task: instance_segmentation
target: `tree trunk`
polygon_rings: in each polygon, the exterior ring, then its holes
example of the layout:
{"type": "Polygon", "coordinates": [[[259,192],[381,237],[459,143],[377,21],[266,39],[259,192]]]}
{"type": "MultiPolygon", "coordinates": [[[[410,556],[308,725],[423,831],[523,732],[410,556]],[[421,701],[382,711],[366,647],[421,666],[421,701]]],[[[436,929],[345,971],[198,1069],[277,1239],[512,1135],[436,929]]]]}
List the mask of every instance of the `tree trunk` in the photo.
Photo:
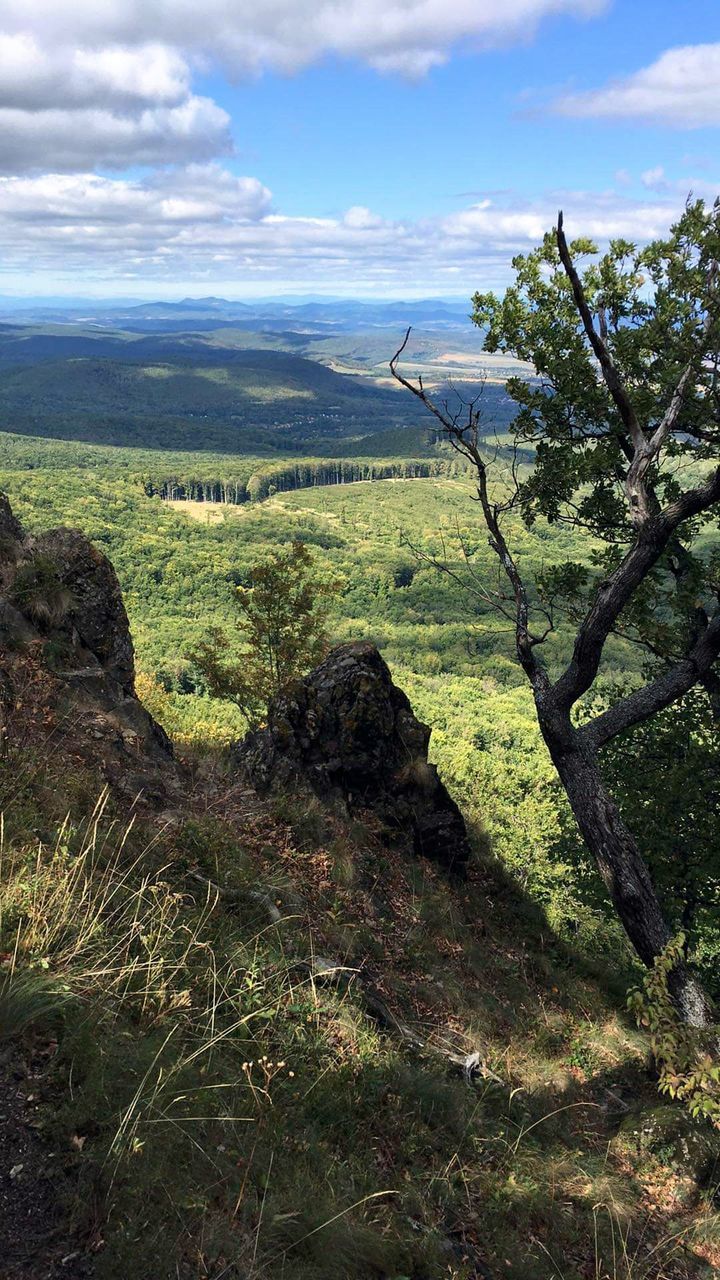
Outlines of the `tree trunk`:
{"type": "MultiPolygon", "coordinates": [[[[545,725],[543,729],[550,752],[586,845],[595,860],[626,933],[640,959],[649,968],[666,947],[672,935],[664,916],[651,878],[636,842],[603,782],[594,751],[579,742],[569,722],[561,744],[545,725]]],[[[683,1022],[691,1026],[704,1027],[715,1021],[712,1006],[699,983],[686,966],[677,966],[670,978],[670,990],[683,1022]]]]}

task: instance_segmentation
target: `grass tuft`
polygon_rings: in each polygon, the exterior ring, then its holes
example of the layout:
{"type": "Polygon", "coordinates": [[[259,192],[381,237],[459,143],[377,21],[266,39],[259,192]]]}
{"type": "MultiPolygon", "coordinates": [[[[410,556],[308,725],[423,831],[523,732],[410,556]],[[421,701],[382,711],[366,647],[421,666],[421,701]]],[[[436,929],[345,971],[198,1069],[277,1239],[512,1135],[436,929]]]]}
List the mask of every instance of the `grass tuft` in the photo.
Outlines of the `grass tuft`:
{"type": "Polygon", "coordinates": [[[236,1280],[437,1280],[465,1280],[487,1273],[515,1280],[691,1280],[719,1257],[710,1193],[687,1197],[687,1179],[638,1146],[624,1122],[628,1089],[656,1103],[653,1081],[641,1079],[639,1040],[590,976],[570,972],[568,955],[481,856],[461,888],[450,886],[435,868],[380,848],[370,829],[343,830],[335,820],[290,802],[276,812],[247,811],[236,829],[202,813],[163,829],[120,822],[105,791],[85,819],[69,815],[49,840],[8,821],[0,870],[0,1032],[45,1061],[42,1118],[46,1139],[67,1155],[76,1191],[68,1208],[100,1280],[125,1280],[127,1275],[236,1280]],[[424,1051],[378,1023],[362,997],[364,981],[427,1043],[424,1051]],[[470,1085],[444,1055],[479,1049],[484,1072],[470,1085]]]}

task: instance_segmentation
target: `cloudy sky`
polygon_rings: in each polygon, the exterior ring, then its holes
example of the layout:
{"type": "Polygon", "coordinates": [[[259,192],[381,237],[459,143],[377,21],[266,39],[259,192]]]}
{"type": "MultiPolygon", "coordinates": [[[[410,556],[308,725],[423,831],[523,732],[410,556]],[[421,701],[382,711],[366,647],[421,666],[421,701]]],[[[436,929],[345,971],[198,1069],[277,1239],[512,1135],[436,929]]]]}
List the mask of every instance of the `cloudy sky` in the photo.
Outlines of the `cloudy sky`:
{"type": "Polygon", "coordinates": [[[296,292],[384,296],[462,295],[507,281],[511,255],[537,241],[561,203],[571,232],[646,238],[664,231],[690,191],[712,199],[720,190],[720,4],[716,0],[271,0],[0,0],[0,294],[167,297],[213,293],[236,298],[296,292]]]}

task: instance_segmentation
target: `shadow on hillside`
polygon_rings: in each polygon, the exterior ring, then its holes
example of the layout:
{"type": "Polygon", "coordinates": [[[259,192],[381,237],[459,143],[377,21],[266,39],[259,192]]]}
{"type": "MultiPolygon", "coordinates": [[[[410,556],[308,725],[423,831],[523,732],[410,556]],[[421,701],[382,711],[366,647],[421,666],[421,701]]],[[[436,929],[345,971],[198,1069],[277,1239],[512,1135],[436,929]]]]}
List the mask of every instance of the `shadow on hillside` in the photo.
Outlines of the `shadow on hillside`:
{"type": "MultiPolygon", "coordinates": [[[[318,807],[252,805],[238,783],[235,809],[219,820],[188,796],[187,809],[143,856],[143,874],[160,868],[176,901],[201,909],[208,889],[187,875],[198,866],[213,882],[239,890],[234,899],[221,898],[210,922],[211,944],[222,958],[240,952],[258,983],[299,959],[335,958],[369,978],[398,1019],[429,1042],[421,1051],[372,1019],[351,984],[344,992],[305,976],[289,980],[273,1003],[274,1019],[260,1020],[241,1057],[283,1056],[294,1070],[251,1126],[193,1128],[190,1137],[205,1180],[194,1187],[178,1155],[165,1130],[147,1129],[156,1138],[129,1163],[126,1184],[141,1183],[145,1164],[157,1170],[158,1200],[150,1184],[132,1207],[136,1225],[168,1213],[168,1250],[180,1220],[194,1242],[222,1227],[238,1252],[249,1237],[258,1256],[251,1272],[227,1259],[196,1274],[303,1280],[432,1280],[445,1274],[455,1280],[577,1280],[608,1276],[613,1280],[700,1280],[702,1262],[679,1246],[703,1215],[698,1192],[679,1171],[666,1144],[641,1141],[635,1123],[660,1102],[623,1003],[629,975],[584,955],[553,932],[542,910],[479,843],[466,880],[450,880],[436,865],[402,855],[357,822],[347,825],[318,807]],[[435,1049],[480,1050],[484,1068],[471,1083],[435,1049]],[[280,919],[258,920],[258,892],[279,908],[280,919]],[[253,908],[239,889],[252,885],[253,908]],[[178,1178],[177,1204],[166,1189],[178,1178]]],[[[61,760],[32,749],[17,822],[9,815],[8,831],[24,827],[30,841],[49,826],[49,793],[61,786],[61,760]]],[[[142,1047],[142,1024],[121,1030],[109,1056],[116,1063],[142,1047]]],[[[76,781],[67,801],[77,820],[87,819],[88,791],[76,781]]],[[[245,1115],[244,1076],[236,1063],[239,1114],[245,1115]]],[[[109,1119],[92,1115],[92,1133],[109,1119]]],[[[126,1237],[114,1236],[115,1248],[129,1248],[126,1237]]],[[[98,1047],[92,1042],[85,1050],[92,1063],[98,1047]]],[[[93,1135],[83,1159],[92,1160],[93,1135]]],[[[81,1107],[84,1087],[74,1084],[81,1107]]]]}

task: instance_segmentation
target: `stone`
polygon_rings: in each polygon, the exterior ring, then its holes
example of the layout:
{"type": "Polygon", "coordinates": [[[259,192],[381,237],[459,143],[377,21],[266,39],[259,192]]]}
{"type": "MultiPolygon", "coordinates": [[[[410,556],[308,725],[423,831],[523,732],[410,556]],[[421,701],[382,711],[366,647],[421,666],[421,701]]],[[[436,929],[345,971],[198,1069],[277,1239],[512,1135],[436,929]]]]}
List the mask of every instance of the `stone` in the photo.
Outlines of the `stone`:
{"type": "Polygon", "coordinates": [[[71,603],[60,629],[73,631],[84,649],[94,656],[108,675],[112,676],[128,692],[132,691],[134,683],[134,658],[128,619],[115,570],[109,560],[78,530],[59,528],[34,538],[31,549],[33,554],[46,557],[54,564],[61,585],[70,593],[71,603]]]}
{"type": "Polygon", "coordinates": [[[168,737],[135,695],[134,651],[122,593],[112,564],[80,531],[60,528],[32,537],[23,533],[4,494],[0,494],[0,549],[9,544],[10,554],[0,558],[0,751],[6,750],[13,740],[14,669],[27,654],[45,670],[44,693],[68,733],[74,734],[78,750],[101,768],[111,786],[129,796],[143,795],[155,806],[165,806],[182,781],[168,737]],[[31,573],[37,563],[50,566],[52,589],[60,600],[58,606],[39,609],[36,600],[29,604],[25,591],[17,589],[18,575],[31,573]]]}
{"type": "Polygon", "coordinates": [[[362,642],[336,647],[312,673],[275,698],[269,709],[267,727],[250,734],[235,748],[234,757],[241,771],[260,793],[306,787],[327,804],[353,815],[369,810],[397,842],[455,872],[461,872],[469,856],[467,832],[459,810],[428,760],[429,728],[417,719],[406,695],[394,684],[387,666],[374,644],[362,642]]]}
{"type": "Polygon", "coordinates": [[[720,1178],[720,1135],[707,1121],[694,1119],[682,1104],[664,1104],[638,1115],[627,1116],[620,1131],[625,1135],[631,1135],[639,1147],[655,1154],[686,1174],[702,1187],[717,1183],[720,1178]]]}

